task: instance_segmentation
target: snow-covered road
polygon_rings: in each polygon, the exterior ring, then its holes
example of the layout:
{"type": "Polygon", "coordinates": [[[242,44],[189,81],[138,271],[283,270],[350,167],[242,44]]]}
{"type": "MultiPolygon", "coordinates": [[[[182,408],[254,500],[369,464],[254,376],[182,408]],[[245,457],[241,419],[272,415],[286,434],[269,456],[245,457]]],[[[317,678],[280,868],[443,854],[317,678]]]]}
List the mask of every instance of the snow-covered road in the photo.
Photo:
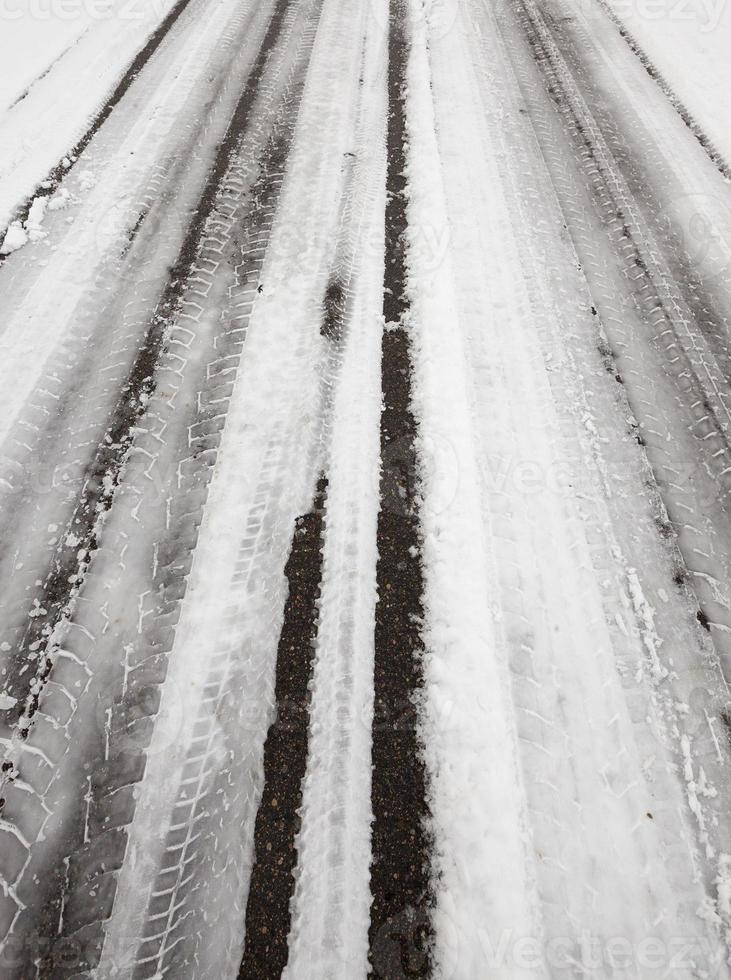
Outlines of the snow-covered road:
{"type": "MultiPolygon", "coordinates": [[[[0,80],[0,424],[0,978],[348,979],[729,978],[731,973],[731,207],[723,99],[703,101],[676,56],[701,64],[696,33],[651,29],[611,0],[181,0],[144,6],[112,1],[53,32],[32,2],[1,5],[0,80]]],[[[715,34],[702,30],[707,78],[723,89],[723,12],[700,5],[715,34]]]]}

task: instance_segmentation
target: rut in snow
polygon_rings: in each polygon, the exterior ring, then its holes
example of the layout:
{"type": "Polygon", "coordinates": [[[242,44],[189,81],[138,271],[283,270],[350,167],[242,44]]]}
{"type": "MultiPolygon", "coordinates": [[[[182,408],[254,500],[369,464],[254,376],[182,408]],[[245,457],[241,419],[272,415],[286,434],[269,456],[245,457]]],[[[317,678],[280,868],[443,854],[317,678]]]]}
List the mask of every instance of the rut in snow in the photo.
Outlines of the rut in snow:
{"type": "MultiPolygon", "coordinates": [[[[33,201],[38,197],[49,197],[53,195],[83,152],[123,98],[135,80],[155,54],[170,31],[178,21],[191,0],[178,0],[129,65],[111,93],[93,119],[85,132],[63,159],[56,165],[28,199],[17,209],[13,220],[24,222],[28,218],[33,201]]],[[[0,243],[3,239],[7,229],[0,227],[0,243]]],[[[0,254],[0,267],[8,256],[0,254]]]]}
{"type": "MultiPolygon", "coordinates": [[[[258,56],[219,150],[165,290],[153,314],[145,337],[122,389],[112,417],[108,421],[105,433],[87,467],[82,489],[69,522],[68,533],[59,535],[59,542],[36,598],[35,606],[15,658],[15,669],[6,680],[6,687],[17,700],[16,714],[29,720],[35,712],[41,691],[52,670],[52,661],[43,657],[44,650],[55,627],[70,610],[72,601],[79,592],[97,544],[104,516],[113,504],[115,490],[123,477],[125,464],[150,397],[156,388],[160,360],[170,343],[170,329],[180,309],[181,300],[201,248],[206,223],[222,203],[219,196],[224,179],[250,121],[251,112],[270,53],[279,36],[288,6],[287,0],[279,0],[271,19],[258,56]],[[33,673],[26,670],[28,655],[40,651],[39,668],[33,673]],[[34,677],[40,683],[30,684],[34,677]]],[[[262,185],[253,189],[260,201],[266,200],[272,160],[279,162],[281,151],[269,147],[269,164],[262,168],[262,185]]],[[[249,227],[249,239],[254,236],[255,228],[249,227]]]]}
{"type": "Polygon", "coordinates": [[[384,299],[383,309],[386,326],[382,346],[381,499],[377,533],[378,556],[377,571],[378,601],[376,609],[372,804],[374,817],[371,880],[373,899],[370,933],[370,958],[376,976],[425,976],[428,968],[428,946],[431,929],[429,913],[429,841],[427,831],[426,773],[417,734],[417,709],[415,701],[422,683],[421,660],[424,648],[421,632],[424,588],[419,525],[417,429],[411,405],[411,362],[408,323],[406,224],[406,157],[405,76],[409,42],[405,26],[405,2],[391,0],[389,32],[386,237],[384,299]]]}
{"type": "MultiPolygon", "coordinates": [[[[594,205],[626,278],[630,301],[645,326],[651,345],[685,410],[699,472],[707,469],[714,481],[714,510],[725,522],[729,520],[731,477],[731,443],[727,432],[731,418],[731,388],[728,382],[727,347],[718,332],[724,316],[715,310],[715,301],[670,241],[660,241],[647,215],[648,181],[643,179],[639,186],[633,174],[638,165],[622,145],[621,132],[607,107],[592,105],[592,89],[561,25],[529,0],[515,0],[515,14],[530,51],[544,79],[545,88],[581,162],[594,205]]],[[[597,300],[607,339],[601,349],[608,368],[625,387],[637,424],[637,439],[645,448],[682,554],[691,572],[695,571],[698,555],[723,553],[718,544],[697,543],[697,518],[690,520],[686,503],[678,507],[678,474],[684,466],[674,455],[672,441],[658,437],[656,411],[647,411],[640,380],[622,366],[623,339],[614,343],[616,317],[597,300]]],[[[728,600],[729,572],[713,572],[702,564],[694,583],[700,607],[698,620],[709,628],[720,653],[726,648],[731,611],[728,600]]]]}
{"type": "Polygon", "coordinates": [[[298,813],[302,800],[301,786],[307,762],[308,728],[308,690],[311,679],[317,626],[317,602],[321,588],[323,517],[327,481],[324,475],[319,478],[313,510],[297,519],[289,560],[285,569],[289,590],[278,648],[275,685],[276,717],[268,733],[264,749],[264,785],[255,825],[255,859],[250,880],[246,913],[245,948],[239,976],[243,980],[280,976],[287,961],[291,914],[290,904],[294,886],[293,872],[297,856],[295,841],[299,824],[298,813]]]}

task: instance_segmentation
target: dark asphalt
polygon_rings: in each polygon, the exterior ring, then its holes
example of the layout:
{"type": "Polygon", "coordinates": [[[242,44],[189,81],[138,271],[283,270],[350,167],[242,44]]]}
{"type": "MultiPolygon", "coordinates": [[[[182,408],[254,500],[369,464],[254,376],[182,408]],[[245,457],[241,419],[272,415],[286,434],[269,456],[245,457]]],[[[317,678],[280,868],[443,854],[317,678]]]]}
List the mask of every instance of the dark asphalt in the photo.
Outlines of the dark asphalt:
{"type": "Polygon", "coordinates": [[[312,511],[297,519],[289,560],[285,568],[289,589],[278,647],[275,689],[277,718],[268,731],[264,753],[265,783],[255,825],[255,861],[250,882],[245,924],[245,949],[239,974],[240,980],[268,980],[281,975],[288,959],[288,938],[291,924],[290,903],[294,888],[293,872],[296,865],[295,841],[300,822],[298,813],[302,800],[302,782],[306,771],[308,743],[309,687],[312,674],[318,617],[317,606],[321,586],[323,513],[327,482],[323,475],[319,481],[312,511]]]}
{"type": "Polygon", "coordinates": [[[430,906],[429,839],[425,824],[428,817],[426,775],[417,733],[417,714],[414,701],[422,685],[422,658],[423,577],[419,526],[416,440],[417,428],[411,407],[411,366],[409,334],[402,324],[408,311],[406,249],[405,68],[408,42],[404,30],[405,5],[402,0],[392,0],[390,16],[388,91],[389,98],[384,315],[389,328],[384,332],[382,349],[381,502],[377,533],[378,554],[375,647],[375,714],[373,728],[373,860],[370,879],[373,898],[370,934],[370,957],[374,976],[388,980],[429,975],[430,906]]]}

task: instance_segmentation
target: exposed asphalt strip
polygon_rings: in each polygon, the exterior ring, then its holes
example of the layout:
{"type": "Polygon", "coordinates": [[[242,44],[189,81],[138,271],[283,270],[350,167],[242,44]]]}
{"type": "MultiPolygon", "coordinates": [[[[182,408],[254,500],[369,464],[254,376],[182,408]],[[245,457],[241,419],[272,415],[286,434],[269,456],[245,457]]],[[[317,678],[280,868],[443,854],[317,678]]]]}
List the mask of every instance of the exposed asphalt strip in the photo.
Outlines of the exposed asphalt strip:
{"type": "Polygon", "coordinates": [[[430,841],[426,825],[428,814],[426,773],[418,737],[416,700],[423,683],[421,660],[423,652],[422,627],[424,587],[420,539],[416,441],[417,428],[411,407],[411,374],[410,339],[404,322],[408,314],[406,243],[407,216],[405,80],[408,44],[405,26],[406,0],[391,0],[389,34],[387,166],[387,197],[385,223],[384,331],[382,348],[381,497],[377,531],[378,552],[375,645],[372,800],[373,810],[371,888],[373,899],[368,951],[375,976],[391,980],[428,975],[430,964],[430,841]]]}
{"type": "Polygon", "coordinates": [[[51,660],[40,652],[36,672],[24,672],[30,653],[42,651],[55,626],[62,620],[80,589],[92,555],[96,547],[104,514],[110,509],[137,426],[156,383],[156,368],[165,344],[167,329],[174,315],[187,277],[195,260],[206,221],[214,209],[218,188],[231,162],[232,157],[250,121],[250,115],[269,55],[281,31],[289,0],[278,0],[255,62],[219,150],[167,284],[108,424],[106,433],[87,469],[82,489],[68,524],[69,534],[60,535],[59,543],[36,599],[35,610],[29,621],[6,682],[7,688],[18,701],[16,708],[6,716],[11,723],[22,715],[21,735],[36,710],[43,684],[51,670],[51,660]]]}
{"type": "MultiPolygon", "coordinates": [[[[16,211],[13,220],[25,221],[28,217],[33,201],[36,197],[46,197],[52,195],[75,164],[80,156],[120,102],[137,77],[159,48],[167,34],[180,17],[189,4],[191,0],[178,0],[128,67],[112,92],[95,116],[81,138],[53,168],[25,202],[16,211]]],[[[0,242],[4,237],[7,228],[1,228],[0,233],[0,242]]],[[[8,256],[0,255],[0,267],[8,256]]]]}
{"type": "Polygon", "coordinates": [[[255,824],[255,859],[251,875],[245,921],[245,947],[239,974],[240,980],[267,980],[280,976],[287,962],[291,916],[290,903],[294,888],[293,873],[297,858],[295,842],[299,826],[298,812],[302,801],[302,782],[306,771],[308,743],[308,704],[318,620],[317,602],[320,594],[322,570],[323,513],[328,480],[322,474],[311,511],[297,519],[289,558],[285,569],[289,590],[278,647],[275,685],[276,717],[267,735],[264,750],[264,786],[255,824]]]}

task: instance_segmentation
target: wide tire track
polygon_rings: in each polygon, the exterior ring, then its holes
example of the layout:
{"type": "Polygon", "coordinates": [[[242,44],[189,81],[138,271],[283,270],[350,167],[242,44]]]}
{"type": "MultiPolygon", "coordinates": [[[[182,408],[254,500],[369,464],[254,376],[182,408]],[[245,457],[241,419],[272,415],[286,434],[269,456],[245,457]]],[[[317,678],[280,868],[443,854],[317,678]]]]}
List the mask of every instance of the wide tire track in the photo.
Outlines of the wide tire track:
{"type": "MultiPolygon", "coordinates": [[[[253,182],[250,144],[238,149],[264,68],[281,69],[269,51],[287,19],[285,37],[292,37],[299,8],[282,1],[223,146],[193,228],[199,236],[205,228],[202,250],[189,232],[177,272],[187,279],[186,266],[194,264],[190,285],[181,290],[182,278],[175,280],[153,328],[161,352],[143,362],[154,375],[140,371],[150,387],[143,418],[138,419],[120,475],[122,490],[89,571],[93,580],[119,585],[116,601],[126,601],[125,576],[128,544],[122,516],[153,515],[167,486],[169,540],[155,543],[140,568],[152,568],[153,582],[139,595],[139,638],[114,635],[90,696],[88,669],[85,673],[84,745],[90,734],[102,728],[102,745],[83,750],[87,765],[96,771],[93,781],[79,787],[78,796],[86,810],[81,824],[81,849],[66,866],[66,877],[58,881],[58,900],[49,902],[49,881],[44,891],[42,935],[61,935],[46,952],[44,970],[74,972],[93,962],[99,953],[99,922],[108,916],[114,896],[115,871],[125,851],[124,828],[134,813],[134,784],[144,773],[144,755],[166,670],[166,654],[170,649],[211,470],[245,336],[247,315],[251,309],[293,126],[290,118],[298,103],[289,93],[280,112],[280,135],[267,145],[264,164],[254,164],[253,182]],[[200,330],[203,304],[211,291],[215,310],[222,286],[230,306],[217,337],[200,330]],[[171,422],[184,439],[174,467],[156,468],[171,433],[171,422]],[[194,413],[181,428],[179,414],[184,383],[200,393],[189,402],[194,413]],[[107,676],[116,659],[113,648],[125,650],[120,673],[107,676]],[[244,261],[229,274],[227,264],[238,249],[244,261]],[[63,950],[70,945],[78,952],[74,962],[66,967],[63,950]],[[241,164],[234,158],[237,150],[246,154],[241,164]],[[222,234],[230,239],[224,255],[222,234]],[[227,285],[233,274],[235,287],[227,285]]],[[[72,609],[64,631],[93,643],[106,631],[93,627],[110,614],[107,603],[97,612],[89,603],[90,584],[72,609]]],[[[54,719],[54,705],[47,700],[43,705],[41,740],[48,740],[48,728],[82,723],[62,703],[59,721],[54,719]]],[[[67,812],[56,846],[61,854],[74,852],[77,821],[67,812]]],[[[70,757],[65,763],[61,799],[67,800],[76,781],[70,757]]],[[[50,661],[82,663],[78,656],[64,653],[56,636],[50,661]]],[[[260,103],[254,146],[266,138],[267,112],[260,103]]],[[[74,690],[63,670],[48,693],[74,690]]],[[[141,556],[132,551],[130,573],[137,575],[141,556]]],[[[27,823],[31,798],[22,806],[21,824],[27,823]]],[[[90,648],[86,660],[98,660],[102,650],[90,648]]],[[[39,735],[36,721],[25,754],[39,735]]],[[[269,98],[277,98],[277,87],[268,83],[269,98]]],[[[14,768],[14,787],[21,785],[14,768]]]]}
{"type": "MultiPolygon", "coordinates": [[[[542,13],[529,0],[516,5],[516,15],[575,150],[598,215],[624,276],[623,290],[648,334],[641,341],[652,352],[659,374],[656,383],[665,377],[682,407],[684,430],[690,433],[697,472],[692,480],[703,493],[704,470],[709,474],[718,498],[715,514],[727,524],[731,457],[728,430],[731,408],[731,390],[715,356],[709,338],[704,335],[673,276],[663,252],[648,226],[601,128],[581,92],[542,13]]],[[[624,343],[615,312],[618,294],[616,288],[609,307],[597,300],[608,336],[607,354],[616,364],[616,373],[623,378],[634,415],[639,422],[638,436],[646,446],[653,470],[689,569],[695,576],[701,619],[711,630],[720,655],[725,659],[731,622],[730,564],[720,540],[709,540],[695,513],[698,505],[689,500],[690,511],[680,497],[688,490],[678,476],[689,459],[673,452],[662,431],[667,423],[659,417],[663,407],[645,401],[630,369],[622,369],[624,343]]],[[[597,282],[597,297],[603,287],[597,282]]]]}

